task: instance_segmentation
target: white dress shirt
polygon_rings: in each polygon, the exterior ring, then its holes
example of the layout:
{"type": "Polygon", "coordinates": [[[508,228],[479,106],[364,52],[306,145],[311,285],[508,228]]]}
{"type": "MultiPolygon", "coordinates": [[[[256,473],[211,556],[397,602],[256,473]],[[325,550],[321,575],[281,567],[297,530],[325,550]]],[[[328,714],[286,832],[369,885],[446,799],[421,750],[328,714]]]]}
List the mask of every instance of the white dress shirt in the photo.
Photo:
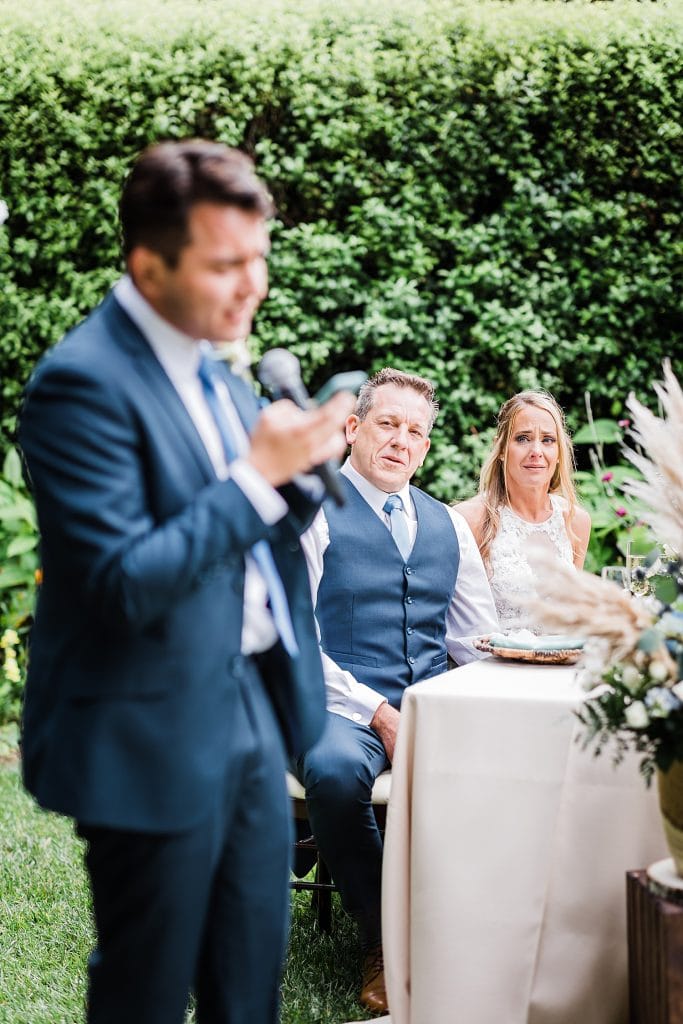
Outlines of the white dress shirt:
{"type": "MultiPolygon", "coordinates": [[[[461,664],[487,656],[473,647],[472,640],[477,636],[498,631],[498,621],[494,603],[484,566],[474,537],[466,520],[454,509],[444,505],[452,523],[459,543],[460,557],[456,587],[446,613],[446,647],[452,659],[461,664]]],[[[370,687],[361,683],[348,671],[342,669],[323,651],[322,656],[326,687],[328,710],[367,725],[385,698],[370,687]]],[[[302,535],[301,542],[306,557],[314,605],[323,573],[324,553],[330,542],[328,522],[322,508],[310,528],[302,535]]],[[[348,459],[340,469],[389,530],[389,516],[382,510],[388,495],[358,473],[348,459]]],[[[418,525],[410,490],[407,483],[399,493],[403,502],[411,543],[415,541],[418,525]]]]}
{"type": "MultiPolygon", "coordinates": [[[[203,348],[210,357],[212,347],[206,342],[199,342],[173,327],[154,310],[135,287],[130,277],[126,275],[112,288],[116,299],[144,335],[163,369],[169,378],[193,422],[204,445],[218,479],[233,478],[265,524],[272,525],[287,513],[287,504],[279,493],[243,458],[239,457],[228,465],[218,427],[207,403],[198,374],[199,363],[203,348]]],[[[267,592],[265,582],[252,557],[246,552],[244,612],[241,646],[244,655],[269,649],[277,640],[277,632],[267,605],[267,592]]],[[[248,451],[249,440],[224,382],[217,376],[215,380],[216,389],[230,423],[236,447],[241,456],[248,451]]]]}

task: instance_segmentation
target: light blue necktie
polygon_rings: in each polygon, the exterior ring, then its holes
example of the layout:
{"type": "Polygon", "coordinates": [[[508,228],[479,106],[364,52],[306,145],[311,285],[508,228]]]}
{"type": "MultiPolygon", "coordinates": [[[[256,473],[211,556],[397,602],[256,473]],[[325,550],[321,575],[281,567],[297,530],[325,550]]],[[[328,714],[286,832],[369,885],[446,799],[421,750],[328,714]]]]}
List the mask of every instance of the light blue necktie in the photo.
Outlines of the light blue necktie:
{"type": "Polygon", "coordinates": [[[383,511],[389,516],[392,536],[403,558],[406,563],[411,550],[411,542],[405,515],[403,510],[404,506],[401,497],[397,494],[390,494],[383,507],[383,511]]]}
{"type": "MultiPolygon", "coordinates": [[[[290,656],[294,657],[300,654],[294,631],[285,590],[273,558],[271,549],[266,539],[260,539],[249,549],[266,584],[274,623],[283,645],[290,656]]],[[[198,375],[209,407],[219,431],[228,463],[234,460],[238,454],[231,425],[215,387],[214,375],[215,369],[210,359],[202,355],[198,370],[198,375]]]]}

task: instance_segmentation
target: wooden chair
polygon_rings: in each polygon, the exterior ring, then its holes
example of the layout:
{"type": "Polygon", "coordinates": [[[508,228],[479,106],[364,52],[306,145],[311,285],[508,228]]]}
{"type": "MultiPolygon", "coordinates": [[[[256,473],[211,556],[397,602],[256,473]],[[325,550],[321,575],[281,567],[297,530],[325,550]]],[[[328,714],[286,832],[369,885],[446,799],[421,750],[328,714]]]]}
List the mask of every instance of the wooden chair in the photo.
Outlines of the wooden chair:
{"type": "MultiPolygon", "coordinates": [[[[295,850],[302,850],[315,853],[315,873],[313,882],[307,879],[298,879],[290,881],[290,888],[299,891],[312,891],[312,904],[316,912],[317,923],[321,932],[331,931],[332,909],[332,892],[336,891],[336,887],[328,869],[315,845],[314,839],[296,841],[295,850]]],[[[372,803],[378,826],[383,833],[391,784],[391,771],[387,770],[378,776],[372,791],[372,803]]],[[[304,789],[295,776],[287,772],[287,785],[294,822],[308,822],[304,789]]]]}

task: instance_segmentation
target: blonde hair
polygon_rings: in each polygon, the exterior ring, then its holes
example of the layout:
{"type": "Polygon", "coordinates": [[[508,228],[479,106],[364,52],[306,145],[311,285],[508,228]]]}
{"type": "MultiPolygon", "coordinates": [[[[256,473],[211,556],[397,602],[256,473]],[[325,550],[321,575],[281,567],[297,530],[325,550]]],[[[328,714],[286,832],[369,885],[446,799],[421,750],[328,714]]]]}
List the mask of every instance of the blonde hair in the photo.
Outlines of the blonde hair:
{"type": "Polygon", "coordinates": [[[526,407],[538,408],[550,414],[556,426],[558,445],[558,461],[549,485],[549,494],[561,494],[569,504],[566,515],[572,546],[576,549],[578,539],[573,532],[571,524],[578,503],[572,476],[575,466],[573,448],[566,426],[564,415],[559,405],[548,392],[537,390],[527,390],[515,394],[501,406],[497,419],[497,430],[492,449],[480,471],[479,493],[483,499],[485,507],[481,530],[480,550],[483,560],[487,565],[491,544],[498,531],[501,507],[510,504],[507,483],[507,458],[509,441],[517,414],[526,407]]]}

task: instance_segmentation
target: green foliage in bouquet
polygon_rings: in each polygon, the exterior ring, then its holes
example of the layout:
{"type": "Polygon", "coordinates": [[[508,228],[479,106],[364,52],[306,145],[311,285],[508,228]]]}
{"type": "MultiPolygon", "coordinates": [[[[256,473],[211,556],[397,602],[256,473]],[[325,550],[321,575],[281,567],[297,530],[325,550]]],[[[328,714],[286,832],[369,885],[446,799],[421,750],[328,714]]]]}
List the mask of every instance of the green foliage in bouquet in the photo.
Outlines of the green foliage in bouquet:
{"type": "MultiPolygon", "coordinates": [[[[585,728],[583,747],[593,746],[596,756],[608,745],[617,764],[629,748],[642,754],[641,770],[648,783],[656,768],[666,772],[675,761],[683,761],[683,579],[680,560],[674,558],[659,569],[653,598],[649,600],[651,620],[642,631],[635,648],[628,659],[604,666],[602,645],[598,642],[586,652],[583,669],[585,681],[591,687],[598,681],[604,684],[576,713],[585,728]]],[[[655,550],[651,556],[651,565],[659,556],[655,550]]]]}

